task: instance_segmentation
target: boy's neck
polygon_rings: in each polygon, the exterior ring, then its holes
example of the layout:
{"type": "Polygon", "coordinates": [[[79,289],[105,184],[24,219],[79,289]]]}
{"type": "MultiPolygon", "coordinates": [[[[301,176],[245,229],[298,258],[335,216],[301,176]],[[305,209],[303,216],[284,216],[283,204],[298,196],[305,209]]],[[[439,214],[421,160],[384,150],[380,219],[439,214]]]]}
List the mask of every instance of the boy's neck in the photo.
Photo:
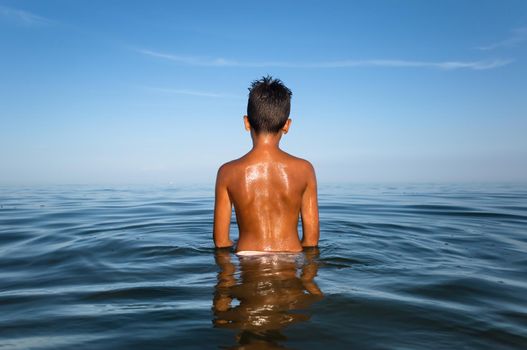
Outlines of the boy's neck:
{"type": "Polygon", "coordinates": [[[253,144],[253,150],[275,149],[279,149],[279,143],[282,136],[282,132],[274,133],[276,134],[270,133],[263,133],[257,134],[251,131],[251,135],[253,144]]]}

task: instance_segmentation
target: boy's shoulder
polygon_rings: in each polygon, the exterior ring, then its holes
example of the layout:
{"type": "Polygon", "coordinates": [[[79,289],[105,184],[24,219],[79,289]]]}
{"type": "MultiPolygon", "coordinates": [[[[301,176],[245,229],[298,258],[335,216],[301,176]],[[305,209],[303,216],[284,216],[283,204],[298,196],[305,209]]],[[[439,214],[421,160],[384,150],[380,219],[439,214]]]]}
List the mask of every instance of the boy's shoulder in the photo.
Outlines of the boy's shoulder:
{"type": "Polygon", "coordinates": [[[231,169],[237,166],[238,166],[242,165],[244,156],[239,158],[231,160],[227,162],[226,162],[219,167],[219,171],[223,171],[231,169]]]}
{"type": "Polygon", "coordinates": [[[232,160],[225,163],[220,166],[217,173],[217,177],[218,179],[223,178],[223,179],[227,177],[231,174],[235,172],[240,167],[242,158],[232,160]]]}
{"type": "MultiPolygon", "coordinates": [[[[314,173],[314,168],[311,162],[305,159],[298,157],[292,155],[288,153],[282,151],[282,156],[279,161],[285,164],[290,165],[299,170],[302,170],[310,173],[314,173]]],[[[218,175],[222,175],[225,176],[229,173],[233,172],[249,165],[252,163],[250,158],[247,154],[241,157],[227,162],[221,165],[218,170],[218,175]]]]}
{"type": "Polygon", "coordinates": [[[311,162],[305,159],[298,157],[292,155],[286,152],[282,152],[287,156],[289,162],[293,165],[307,171],[313,171],[314,173],[314,168],[311,162]]]}

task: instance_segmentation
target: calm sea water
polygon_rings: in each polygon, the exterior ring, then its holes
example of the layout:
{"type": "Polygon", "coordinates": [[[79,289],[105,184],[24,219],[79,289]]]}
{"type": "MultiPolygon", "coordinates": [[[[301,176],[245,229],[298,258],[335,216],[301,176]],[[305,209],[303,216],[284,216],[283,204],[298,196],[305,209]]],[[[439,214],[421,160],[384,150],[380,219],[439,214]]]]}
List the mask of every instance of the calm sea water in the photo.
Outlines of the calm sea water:
{"type": "MultiPolygon", "coordinates": [[[[0,188],[0,349],[127,349],[134,348],[218,349],[527,349],[527,187],[519,185],[400,185],[396,186],[350,185],[320,185],[321,247],[295,255],[274,255],[256,258],[239,257],[227,250],[214,251],[211,239],[213,189],[205,187],[60,187],[0,188]]],[[[236,225],[231,232],[236,237],[236,225]]]]}

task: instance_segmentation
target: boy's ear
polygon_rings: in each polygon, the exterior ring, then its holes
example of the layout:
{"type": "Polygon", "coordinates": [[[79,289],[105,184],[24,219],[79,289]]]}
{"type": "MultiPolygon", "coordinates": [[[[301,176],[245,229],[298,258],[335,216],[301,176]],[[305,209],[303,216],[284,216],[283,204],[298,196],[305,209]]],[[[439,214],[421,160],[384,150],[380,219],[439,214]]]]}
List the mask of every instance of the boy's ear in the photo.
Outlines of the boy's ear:
{"type": "Polygon", "coordinates": [[[244,118],[244,122],[245,130],[250,131],[251,127],[249,120],[247,115],[244,115],[243,120],[244,118]]]}
{"type": "Polygon", "coordinates": [[[282,132],[285,134],[287,134],[288,131],[292,122],[293,121],[289,118],[286,122],[282,128],[282,132]]]}

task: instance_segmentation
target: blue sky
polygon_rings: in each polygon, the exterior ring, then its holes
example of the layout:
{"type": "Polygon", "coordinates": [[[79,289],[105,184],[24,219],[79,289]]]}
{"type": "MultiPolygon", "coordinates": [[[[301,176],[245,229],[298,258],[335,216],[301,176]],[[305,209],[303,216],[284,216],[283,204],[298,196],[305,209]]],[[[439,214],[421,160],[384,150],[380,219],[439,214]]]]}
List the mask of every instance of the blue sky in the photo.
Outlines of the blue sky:
{"type": "Polygon", "coordinates": [[[291,132],[282,140],[284,150],[313,161],[320,182],[376,182],[523,181],[527,180],[527,2],[522,0],[426,1],[204,1],[0,1],[0,184],[79,183],[212,183],[219,164],[244,154],[250,147],[250,139],[242,124],[249,82],[268,73],[282,79],[293,91],[291,132]]]}

